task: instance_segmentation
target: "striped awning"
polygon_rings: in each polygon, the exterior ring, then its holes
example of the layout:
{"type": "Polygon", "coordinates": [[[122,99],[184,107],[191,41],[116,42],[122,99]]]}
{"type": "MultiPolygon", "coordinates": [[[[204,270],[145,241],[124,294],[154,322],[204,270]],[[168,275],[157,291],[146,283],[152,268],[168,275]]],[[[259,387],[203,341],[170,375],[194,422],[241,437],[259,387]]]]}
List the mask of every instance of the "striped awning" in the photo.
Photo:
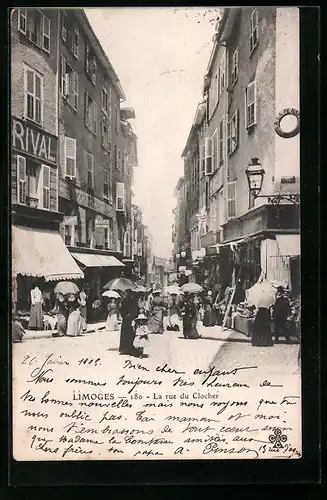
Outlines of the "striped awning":
{"type": "Polygon", "coordinates": [[[115,257],[106,255],[98,254],[94,254],[82,253],[72,252],[71,255],[81,264],[85,267],[124,267],[126,266],[115,257]]]}
{"type": "Polygon", "coordinates": [[[59,233],[54,231],[38,229],[20,226],[12,226],[12,272],[13,276],[21,275],[35,277],[44,277],[46,281],[57,281],[71,279],[71,280],[84,278],[84,274],[70,254],[66,246],[59,233]]]}

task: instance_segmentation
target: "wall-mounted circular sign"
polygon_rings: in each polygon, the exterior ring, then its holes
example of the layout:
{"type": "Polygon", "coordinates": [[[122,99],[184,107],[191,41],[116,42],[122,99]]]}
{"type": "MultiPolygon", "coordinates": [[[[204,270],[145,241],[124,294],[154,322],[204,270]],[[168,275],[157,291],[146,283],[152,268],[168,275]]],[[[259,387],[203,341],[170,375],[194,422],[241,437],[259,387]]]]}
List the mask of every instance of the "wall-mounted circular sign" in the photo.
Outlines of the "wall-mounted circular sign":
{"type": "Polygon", "coordinates": [[[275,131],[280,137],[285,138],[292,138],[296,136],[299,132],[300,130],[300,112],[297,110],[293,108],[289,108],[282,110],[277,117],[275,121],[275,131]],[[287,116],[293,116],[295,117],[297,121],[296,125],[293,129],[293,130],[287,132],[282,130],[281,127],[281,121],[287,116]]]}

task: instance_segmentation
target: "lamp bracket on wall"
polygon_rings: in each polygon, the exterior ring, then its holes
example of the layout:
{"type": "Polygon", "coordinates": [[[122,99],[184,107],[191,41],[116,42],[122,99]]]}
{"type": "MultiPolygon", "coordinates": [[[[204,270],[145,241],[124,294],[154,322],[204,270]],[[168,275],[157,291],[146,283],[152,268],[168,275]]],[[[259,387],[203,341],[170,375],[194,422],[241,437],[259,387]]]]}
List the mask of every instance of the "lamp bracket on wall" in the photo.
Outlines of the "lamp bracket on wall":
{"type": "Polygon", "coordinates": [[[286,194],[266,195],[256,195],[254,192],[253,194],[255,198],[260,198],[264,197],[268,199],[268,203],[272,204],[273,205],[280,205],[281,201],[287,201],[297,205],[298,204],[300,204],[300,194],[286,194]]]}

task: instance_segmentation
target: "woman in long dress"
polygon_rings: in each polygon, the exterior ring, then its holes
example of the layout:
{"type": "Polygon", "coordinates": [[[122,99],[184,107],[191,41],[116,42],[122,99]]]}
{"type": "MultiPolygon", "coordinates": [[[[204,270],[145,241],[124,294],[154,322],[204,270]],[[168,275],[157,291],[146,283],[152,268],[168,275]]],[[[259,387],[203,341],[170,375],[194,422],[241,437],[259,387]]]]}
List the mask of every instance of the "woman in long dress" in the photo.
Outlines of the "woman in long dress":
{"type": "Polygon", "coordinates": [[[113,298],[109,301],[108,306],[108,314],[106,322],[106,330],[109,331],[113,331],[118,330],[118,319],[117,310],[118,312],[117,304],[116,300],[113,298]]]}
{"type": "Polygon", "coordinates": [[[69,313],[67,301],[64,296],[65,295],[59,294],[57,296],[56,310],[55,308],[54,312],[57,312],[57,334],[53,334],[53,336],[65,336],[67,331],[67,325],[68,315],[69,313]]]}
{"type": "Polygon", "coordinates": [[[154,291],[153,293],[154,297],[152,301],[149,321],[148,326],[150,333],[158,334],[162,334],[164,330],[163,315],[164,308],[165,304],[163,299],[160,295],[160,291],[154,291]]]}
{"type": "Polygon", "coordinates": [[[171,294],[171,295],[168,302],[168,327],[167,329],[175,331],[179,331],[179,327],[178,323],[179,315],[178,298],[177,294],[171,294]]]}
{"type": "Polygon", "coordinates": [[[134,328],[132,324],[133,320],[138,316],[138,309],[136,300],[130,290],[127,290],[123,299],[121,303],[120,311],[122,318],[120,337],[119,351],[121,355],[135,355],[135,349],[133,345],[135,334],[134,328]]]}
{"type": "Polygon", "coordinates": [[[259,307],[255,317],[253,330],[252,337],[252,346],[261,346],[259,347],[273,346],[273,342],[271,328],[271,317],[270,310],[266,307],[259,307]]]}
{"type": "Polygon", "coordinates": [[[194,297],[192,296],[186,296],[183,311],[183,336],[188,339],[195,339],[200,338],[197,328],[197,319],[198,313],[196,305],[194,301],[194,297]]]}
{"type": "Polygon", "coordinates": [[[215,316],[213,308],[212,292],[208,290],[208,294],[207,296],[204,300],[204,311],[203,322],[203,326],[207,327],[214,326],[216,322],[215,320],[215,316]]]}
{"type": "Polygon", "coordinates": [[[79,306],[78,299],[74,295],[68,299],[69,308],[69,312],[67,324],[67,336],[78,336],[82,334],[83,325],[82,322],[81,314],[79,306]]]}
{"type": "Polygon", "coordinates": [[[43,330],[43,314],[42,307],[43,297],[42,293],[37,284],[36,284],[31,291],[31,303],[30,316],[28,328],[30,330],[43,330]]]}

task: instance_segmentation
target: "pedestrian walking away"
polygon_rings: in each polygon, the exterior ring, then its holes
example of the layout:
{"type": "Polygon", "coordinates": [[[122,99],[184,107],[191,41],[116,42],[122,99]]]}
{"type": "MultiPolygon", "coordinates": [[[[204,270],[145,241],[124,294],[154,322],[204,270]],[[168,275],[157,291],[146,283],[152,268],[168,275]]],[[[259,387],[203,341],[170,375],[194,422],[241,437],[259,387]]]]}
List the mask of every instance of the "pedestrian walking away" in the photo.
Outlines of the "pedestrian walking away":
{"type": "Polygon", "coordinates": [[[287,343],[291,343],[291,339],[290,334],[287,323],[287,319],[291,312],[290,302],[283,287],[279,286],[276,293],[276,300],[275,304],[273,308],[273,317],[275,332],[275,342],[278,342],[280,336],[284,336],[287,343]]]}
{"type": "Polygon", "coordinates": [[[273,342],[271,328],[271,317],[270,310],[266,307],[259,307],[256,314],[254,324],[252,336],[252,346],[257,346],[264,347],[273,346],[273,342]]]}
{"type": "Polygon", "coordinates": [[[30,330],[43,330],[43,311],[42,309],[43,295],[40,289],[36,283],[30,293],[31,303],[30,316],[28,328],[30,330]]]}
{"type": "Polygon", "coordinates": [[[138,309],[136,299],[133,294],[132,290],[127,290],[123,293],[124,295],[121,304],[120,312],[122,317],[122,322],[121,327],[120,338],[119,351],[121,355],[135,355],[137,354],[133,345],[135,335],[135,331],[133,327],[132,323],[138,315],[138,309]]]}
{"type": "Polygon", "coordinates": [[[186,293],[185,296],[185,301],[182,316],[183,314],[183,336],[188,339],[195,339],[200,338],[197,328],[197,309],[196,305],[194,301],[194,296],[186,293]]]}
{"type": "Polygon", "coordinates": [[[204,311],[203,322],[203,326],[207,327],[214,326],[216,322],[215,320],[215,316],[213,308],[213,304],[212,293],[209,289],[207,296],[204,299],[204,311]]]}
{"type": "Polygon", "coordinates": [[[179,311],[178,298],[177,294],[172,293],[169,298],[168,301],[168,325],[167,330],[178,331],[180,330],[178,322],[179,318],[179,311]]]}

